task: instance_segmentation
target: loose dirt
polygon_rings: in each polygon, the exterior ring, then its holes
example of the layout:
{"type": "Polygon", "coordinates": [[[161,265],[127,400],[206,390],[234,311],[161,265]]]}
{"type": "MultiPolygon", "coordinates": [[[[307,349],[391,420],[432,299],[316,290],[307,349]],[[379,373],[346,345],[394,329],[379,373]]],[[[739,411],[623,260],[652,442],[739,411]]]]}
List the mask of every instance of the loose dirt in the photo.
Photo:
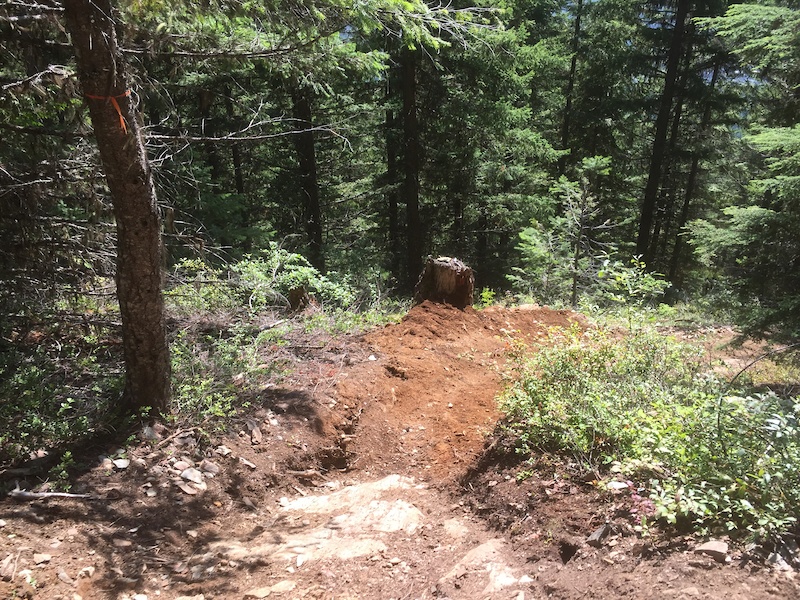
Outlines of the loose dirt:
{"type": "Polygon", "coordinates": [[[500,418],[495,401],[507,370],[507,350],[519,339],[535,351],[553,327],[587,326],[578,314],[535,307],[460,310],[424,302],[399,322],[358,337],[292,338],[284,351],[291,354],[291,375],[277,387],[266,381],[249,414],[232,423],[228,434],[204,432],[202,428],[146,430],[124,453],[114,446],[100,448],[84,459],[89,468],[74,480],[72,492],[90,494],[92,498],[0,499],[0,597],[71,600],[281,598],[367,599],[434,598],[468,599],[689,598],[749,599],[800,598],[793,572],[781,572],[750,562],[735,546],[723,557],[694,552],[701,540],[656,534],[643,538],[634,531],[635,499],[631,490],[608,491],[556,464],[543,461],[524,478],[517,478],[521,465],[493,434],[500,418]],[[587,545],[587,538],[602,527],[605,535],[597,545],[587,545]]]}

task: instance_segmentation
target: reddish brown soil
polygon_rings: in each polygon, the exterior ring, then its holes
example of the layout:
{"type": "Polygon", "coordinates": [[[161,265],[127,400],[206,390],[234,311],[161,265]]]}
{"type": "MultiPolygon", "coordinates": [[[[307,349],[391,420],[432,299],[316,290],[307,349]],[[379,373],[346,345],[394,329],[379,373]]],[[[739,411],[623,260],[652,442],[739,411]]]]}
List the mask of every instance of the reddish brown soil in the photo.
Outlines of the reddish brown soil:
{"type": "MultiPolygon", "coordinates": [[[[97,454],[112,455],[117,447],[101,447],[84,459],[90,468],[75,480],[72,491],[93,493],[98,499],[0,500],[0,562],[11,554],[14,565],[30,569],[33,582],[0,580],[0,598],[76,599],[166,598],[201,595],[205,598],[243,598],[243,591],[286,577],[284,568],[271,563],[220,563],[201,573],[193,560],[212,542],[232,538],[247,540],[268,534],[281,497],[296,497],[339,485],[399,474],[426,483],[431,493],[414,502],[430,519],[443,522],[454,515],[474,521],[473,540],[463,541],[465,549],[496,536],[507,538],[513,551],[515,569],[532,575],[527,589],[491,598],[677,598],[762,599],[800,597],[792,573],[780,573],[743,561],[735,549],[725,565],[691,552],[695,539],[659,536],[643,539],[633,532],[630,495],[602,492],[561,464],[542,463],[521,483],[514,454],[495,443],[492,433],[500,416],[495,403],[505,369],[505,352],[513,340],[523,339],[534,351],[549,329],[583,321],[573,312],[534,308],[463,310],[424,302],[400,321],[360,337],[319,338],[293,337],[283,351],[291,362],[291,374],[279,387],[265,385],[250,414],[232,423],[227,434],[190,430],[161,432],[161,439],[129,446],[130,466],[122,471],[99,463],[97,454]],[[170,467],[182,456],[194,464],[206,457],[223,467],[204,492],[189,496],[174,485],[170,467]],[[606,521],[613,530],[600,549],[585,545],[585,538],[606,521]],[[36,565],[34,553],[48,553],[51,558],[36,565]],[[219,454],[220,443],[232,451],[226,458],[219,454]],[[263,436],[254,439],[254,425],[263,436]],[[78,575],[87,566],[95,572],[78,575]]],[[[384,561],[356,560],[291,573],[300,584],[292,591],[273,595],[282,598],[482,598],[463,578],[463,588],[446,590],[436,585],[441,566],[435,563],[441,541],[424,532],[419,539],[400,541],[394,551],[408,560],[408,572],[399,576],[384,561]]]]}

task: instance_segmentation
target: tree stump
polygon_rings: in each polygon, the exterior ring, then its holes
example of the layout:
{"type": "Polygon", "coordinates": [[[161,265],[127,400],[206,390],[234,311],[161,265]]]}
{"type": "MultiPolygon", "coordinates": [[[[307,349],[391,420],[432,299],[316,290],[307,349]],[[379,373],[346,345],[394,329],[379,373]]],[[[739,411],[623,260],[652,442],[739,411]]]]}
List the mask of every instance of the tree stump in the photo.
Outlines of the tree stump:
{"type": "Polygon", "coordinates": [[[416,304],[428,300],[439,303],[446,303],[458,308],[462,309],[473,304],[474,282],[473,270],[456,258],[440,257],[435,259],[429,258],[426,263],[415,289],[414,300],[416,304]]]}

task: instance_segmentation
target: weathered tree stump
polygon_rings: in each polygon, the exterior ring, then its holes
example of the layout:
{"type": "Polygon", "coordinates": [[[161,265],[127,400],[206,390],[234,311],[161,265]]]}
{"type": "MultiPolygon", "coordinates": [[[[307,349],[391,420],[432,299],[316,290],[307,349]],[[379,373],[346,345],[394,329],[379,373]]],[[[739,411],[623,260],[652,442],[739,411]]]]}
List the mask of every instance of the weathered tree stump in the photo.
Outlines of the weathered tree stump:
{"type": "Polygon", "coordinates": [[[441,303],[446,303],[458,308],[462,309],[473,304],[474,282],[473,270],[458,259],[446,257],[440,257],[435,259],[429,258],[426,263],[415,289],[414,298],[416,305],[426,300],[441,303]]]}

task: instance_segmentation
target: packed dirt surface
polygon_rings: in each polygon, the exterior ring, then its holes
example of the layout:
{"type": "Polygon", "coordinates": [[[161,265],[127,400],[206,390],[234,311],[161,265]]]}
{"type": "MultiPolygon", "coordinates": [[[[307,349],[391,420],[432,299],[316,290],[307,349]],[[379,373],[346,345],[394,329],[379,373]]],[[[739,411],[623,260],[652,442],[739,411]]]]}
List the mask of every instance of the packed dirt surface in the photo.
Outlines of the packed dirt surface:
{"type": "MultiPolygon", "coordinates": [[[[423,302],[400,322],[358,337],[291,339],[286,350],[293,355],[291,375],[277,387],[266,381],[249,414],[232,423],[227,436],[191,429],[145,428],[126,450],[109,445],[86,459],[90,468],[75,479],[71,492],[88,497],[37,497],[24,493],[0,500],[0,598],[145,600],[270,598],[379,599],[449,598],[454,599],[704,598],[735,599],[800,598],[793,571],[763,567],[740,549],[686,537],[636,534],[636,490],[609,490],[544,460],[525,478],[516,477],[521,466],[493,433],[500,417],[495,401],[507,371],[506,352],[514,340],[523,340],[534,352],[552,327],[587,326],[577,314],[534,307],[459,310],[423,302]]],[[[40,492],[48,490],[30,477],[20,487],[40,492]]]]}

